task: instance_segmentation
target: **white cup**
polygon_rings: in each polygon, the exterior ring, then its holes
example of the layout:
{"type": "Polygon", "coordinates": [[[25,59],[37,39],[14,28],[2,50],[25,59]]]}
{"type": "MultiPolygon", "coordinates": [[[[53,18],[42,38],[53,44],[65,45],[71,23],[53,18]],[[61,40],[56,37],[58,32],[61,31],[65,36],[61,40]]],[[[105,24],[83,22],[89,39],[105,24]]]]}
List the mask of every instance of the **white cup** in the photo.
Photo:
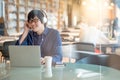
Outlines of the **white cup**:
{"type": "Polygon", "coordinates": [[[52,66],[52,57],[50,56],[45,56],[45,67],[47,68],[51,68],[52,66]]]}

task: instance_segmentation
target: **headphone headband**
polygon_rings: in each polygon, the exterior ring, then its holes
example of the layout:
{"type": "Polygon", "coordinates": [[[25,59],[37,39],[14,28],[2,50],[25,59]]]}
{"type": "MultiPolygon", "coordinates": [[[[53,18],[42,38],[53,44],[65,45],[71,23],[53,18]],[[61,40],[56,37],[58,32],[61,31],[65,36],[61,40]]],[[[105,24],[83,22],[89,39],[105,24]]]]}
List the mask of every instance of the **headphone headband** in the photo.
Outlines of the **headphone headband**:
{"type": "Polygon", "coordinates": [[[42,21],[44,24],[47,23],[47,15],[45,11],[46,10],[41,9],[40,11],[41,11],[44,17],[43,17],[42,21]]]}

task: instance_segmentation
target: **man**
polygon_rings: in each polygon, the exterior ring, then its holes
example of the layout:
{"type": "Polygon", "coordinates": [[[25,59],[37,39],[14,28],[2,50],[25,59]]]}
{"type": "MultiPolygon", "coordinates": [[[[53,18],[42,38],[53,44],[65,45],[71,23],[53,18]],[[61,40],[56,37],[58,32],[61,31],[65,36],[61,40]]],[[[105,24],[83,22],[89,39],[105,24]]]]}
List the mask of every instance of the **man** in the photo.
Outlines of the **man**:
{"type": "Polygon", "coordinates": [[[52,61],[53,59],[53,62],[61,62],[62,58],[62,47],[61,49],[62,43],[61,38],[59,33],[58,31],[47,27],[46,25],[47,21],[47,17],[46,13],[42,10],[31,10],[28,14],[28,19],[25,23],[24,27],[24,31],[23,33],[20,37],[16,44],[17,45],[40,45],[41,47],[41,56],[43,57],[47,56],[51,56],[53,57],[52,61]]]}

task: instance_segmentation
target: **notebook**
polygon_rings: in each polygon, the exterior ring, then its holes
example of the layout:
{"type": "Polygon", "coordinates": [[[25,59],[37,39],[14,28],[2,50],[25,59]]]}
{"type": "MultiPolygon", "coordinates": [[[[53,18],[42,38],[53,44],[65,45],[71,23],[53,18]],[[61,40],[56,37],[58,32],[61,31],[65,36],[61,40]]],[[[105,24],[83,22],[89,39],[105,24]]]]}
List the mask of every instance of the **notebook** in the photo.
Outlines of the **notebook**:
{"type": "Polygon", "coordinates": [[[12,67],[40,67],[41,66],[40,61],[41,53],[40,46],[23,46],[19,45],[19,46],[14,45],[10,45],[9,47],[9,51],[10,61],[12,67]]]}

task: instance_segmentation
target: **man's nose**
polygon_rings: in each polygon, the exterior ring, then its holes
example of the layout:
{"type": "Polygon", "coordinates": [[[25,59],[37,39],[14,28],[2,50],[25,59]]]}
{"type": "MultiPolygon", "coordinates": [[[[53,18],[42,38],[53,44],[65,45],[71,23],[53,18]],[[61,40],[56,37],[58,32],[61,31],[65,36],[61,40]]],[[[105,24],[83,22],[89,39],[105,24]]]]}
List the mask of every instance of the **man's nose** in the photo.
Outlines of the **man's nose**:
{"type": "Polygon", "coordinates": [[[31,25],[35,25],[35,22],[33,21],[32,20],[31,25]]]}
{"type": "Polygon", "coordinates": [[[31,29],[35,24],[35,22],[32,22],[31,25],[31,29]]]}

